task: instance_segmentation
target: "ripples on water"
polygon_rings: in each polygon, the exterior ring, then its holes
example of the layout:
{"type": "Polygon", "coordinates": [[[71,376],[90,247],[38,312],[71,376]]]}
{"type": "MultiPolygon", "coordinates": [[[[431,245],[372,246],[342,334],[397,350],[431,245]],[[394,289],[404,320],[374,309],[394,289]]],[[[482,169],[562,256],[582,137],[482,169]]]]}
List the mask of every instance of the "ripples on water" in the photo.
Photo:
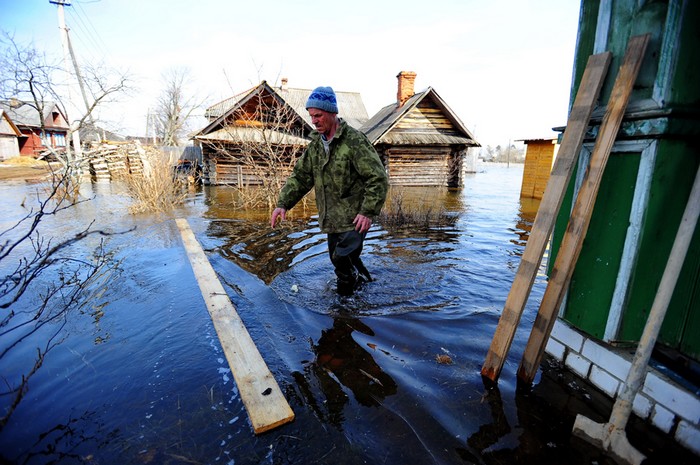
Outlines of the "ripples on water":
{"type": "MultiPolygon", "coordinates": [[[[0,458],[15,463],[224,463],[228,464],[373,463],[586,463],[586,455],[568,446],[572,414],[565,418],[515,393],[515,372],[527,333],[519,331],[497,390],[484,388],[479,372],[531,226],[537,204],[518,200],[522,168],[487,165],[482,172],[466,176],[464,190],[439,195],[454,219],[448,226],[426,230],[387,230],[376,224],[368,235],[363,258],[375,279],[350,298],[337,297],[325,241],[315,220],[298,215],[275,230],[269,229],[267,213],[242,215],[228,207],[226,188],[210,188],[194,194],[177,215],[186,217],[295,412],[296,421],[258,437],[254,435],[171,216],[128,215],[128,200],[115,184],[84,187],[95,198],[46,223],[45,231],[61,236],[94,219],[98,228],[131,233],[109,237],[108,246],[119,266],[90,308],[101,310],[99,320],[89,311],[71,317],[65,337],[32,380],[27,396],[0,435],[0,458]]],[[[23,184],[1,184],[3,225],[22,215],[20,200],[34,188],[23,184]]],[[[36,340],[29,340],[19,356],[2,359],[4,377],[18,376],[36,340]]],[[[543,290],[544,277],[537,278],[522,325],[529,327],[543,290]]],[[[89,243],[74,253],[87,253],[89,243]]]]}

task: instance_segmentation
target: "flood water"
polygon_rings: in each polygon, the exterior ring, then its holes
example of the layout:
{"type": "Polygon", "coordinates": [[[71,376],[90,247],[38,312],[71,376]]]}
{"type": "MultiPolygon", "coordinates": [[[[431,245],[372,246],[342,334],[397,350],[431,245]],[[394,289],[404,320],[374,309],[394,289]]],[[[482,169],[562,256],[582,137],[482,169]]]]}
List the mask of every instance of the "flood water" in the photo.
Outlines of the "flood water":
{"type": "MultiPolygon", "coordinates": [[[[538,276],[497,388],[483,384],[480,370],[527,239],[538,203],[518,199],[523,165],[484,165],[467,177],[460,191],[412,193],[444,208],[452,220],[442,227],[393,229],[374,225],[365,243],[364,262],[375,278],[349,299],[337,297],[325,241],[314,218],[298,213],[276,230],[270,230],[267,214],[243,214],[232,209],[232,192],[223,187],[195,190],[185,205],[172,215],[129,215],[129,200],[117,184],[85,184],[83,194],[95,197],[44,221],[42,233],[63,238],[94,222],[93,228],[119,233],[103,239],[117,267],[91,287],[91,302],[21,342],[0,359],[3,381],[12,384],[31,369],[37,347],[48,334],[58,331],[57,343],[30,381],[26,395],[0,434],[0,463],[185,464],[504,464],[517,463],[560,464],[609,463],[594,448],[570,435],[576,413],[584,413],[597,421],[607,419],[611,406],[603,397],[547,361],[530,391],[516,389],[515,372],[547,280],[543,274],[538,276]],[[254,434],[175,225],[174,217],[185,217],[296,415],[294,422],[260,435],[254,434]],[[438,363],[438,356],[448,356],[451,363],[438,363]]],[[[30,209],[36,184],[0,182],[2,231],[14,223],[30,209]]],[[[660,436],[630,432],[630,441],[659,461],[678,452],[660,436]]],[[[102,237],[91,236],[68,251],[73,258],[88,256],[102,237]]],[[[0,396],[0,406],[4,413],[10,396],[0,396]]],[[[0,338],[3,350],[11,343],[5,332],[0,338]]],[[[2,262],[3,273],[14,264],[2,262]]]]}

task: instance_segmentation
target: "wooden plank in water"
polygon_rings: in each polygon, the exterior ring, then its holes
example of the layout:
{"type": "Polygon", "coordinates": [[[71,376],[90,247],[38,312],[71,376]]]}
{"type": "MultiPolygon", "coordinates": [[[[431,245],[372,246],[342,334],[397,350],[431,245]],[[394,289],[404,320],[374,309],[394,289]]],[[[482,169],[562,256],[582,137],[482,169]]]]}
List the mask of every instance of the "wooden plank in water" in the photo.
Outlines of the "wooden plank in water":
{"type": "Polygon", "coordinates": [[[499,377],[512,342],[551,233],[569,181],[574,163],[581,149],[584,137],[590,122],[590,116],[596,104],[611,58],[611,52],[605,52],[590,57],[583,75],[581,83],[571,111],[559,150],[542,198],[536,217],[514,280],[481,371],[481,375],[495,382],[499,377]]]}
{"type": "Polygon", "coordinates": [[[186,251],[218,336],[256,435],[294,420],[294,414],[273,376],[246,329],[205,254],[190,228],[186,219],[176,219],[186,251]]]}
{"type": "Polygon", "coordinates": [[[530,385],[534,379],[555,321],[556,315],[570,281],[585,238],[606,164],[615,141],[635,82],[642,63],[650,34],[646,34],[630,38],[621,67],[614,84],[584,180],[579,191],[565,232],[531,333],[517,374],[520,381],[530,385]]]}

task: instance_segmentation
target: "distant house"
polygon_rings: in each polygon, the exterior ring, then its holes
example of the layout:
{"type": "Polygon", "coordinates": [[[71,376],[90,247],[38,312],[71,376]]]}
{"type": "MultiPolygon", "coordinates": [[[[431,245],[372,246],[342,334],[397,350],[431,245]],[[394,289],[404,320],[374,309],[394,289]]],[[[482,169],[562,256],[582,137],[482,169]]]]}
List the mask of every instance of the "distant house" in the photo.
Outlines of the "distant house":
{"type": "Polygon", "coordinates": [[[45,102],[43,110],[43,125],[41,115],[34,105],[26,102],[13,99],[9,101],[0,101],[0,109],[9,116],[21,133],[17,140],[21,156],[37,157],[47,148],[42,140],[42,131],[44,131],[44,140],[53,148],[63,149],[66,145],[66,138],[69,127],[65,117],[57,105],[52,102],[45,102]]]}
{"type": "MultiPolygon", "coordinates": [[[[312,89],[287,88],[287,80],[283,78],[281,87],[272,87],[265,80],[256,87],[211,106],[204,112],[209,124],[194,135],[195,144],[202,147],[203,180],[205,184],[223,184],[240,186],[260,184],[259,168],[273,163],[266,154],[275,153],[275,170],[291,171],[292,161],[308,144],[310,134],[314,129],[305,106],[312,89]]],[[[336,91],[340,116],[352,126],[358,128],[369,118],[359,93],[336,91]]]]}
{"type": "MultiPolygon", "coordinates": [[[[399,85],[397,102],[387,106],[369,120],[359,92],[336,92],[340,116],[352,126],[364,132],[375,147],[388,171],[390,184],[395,185],[420,186],[432,185],[454,187],[462,185],[461,175],[465,153],[469,147],[478,147],[479,143],[434,89],[430,88],[418,94],[414,94],[415,73],[403,72],[398,75],[399,85]]],[[[276,170],[290,171],[292,166],[288,162],[308,144],[310,132],[314,130],[305,105],[312,89],[289,89],[285,78],[280,87],[273,87],[264,81],[254,88],[211,106],[204,113],[210,124],[194,135],[195,143],[202,147],[204,182],[208,184],[251,185],[260,184],[260,173],[255,171],[269,163],[256,149],[267,145],[267,152],[276,151],[279,158],[274,164],[276,170]]]]}
{"type": "Polygon", "coordinates": [[[18,127],[14,123],[8,114],[2,109],[0,109],[0,161],[4,161],[8,159],[18,157],[20,154],[18,141],[22,134],[18,127]]]}
{"type": "Polygon", "coordinates": [[[524,169],[520,197],[525,198],[542,199],[544,191],[550,176],[554,158],[558,149],[557,139],[547,138],[542,139],[523,139],[526,146],[524,169]]]}
{"type": "Polygon", "coordinates": [[[472,134],[431,86],[421,93],[414,93],[414,84],[416,73],[403,71],[397,75],[398,81],[397,101],[385,107],[364,124],[361,129],[368,137],[382,158],[388,172],[390,185],[421,186],[440,186],[457,187],[462,185],[461,173],[464,156],[468,148],[480,146],[472,134]]]}

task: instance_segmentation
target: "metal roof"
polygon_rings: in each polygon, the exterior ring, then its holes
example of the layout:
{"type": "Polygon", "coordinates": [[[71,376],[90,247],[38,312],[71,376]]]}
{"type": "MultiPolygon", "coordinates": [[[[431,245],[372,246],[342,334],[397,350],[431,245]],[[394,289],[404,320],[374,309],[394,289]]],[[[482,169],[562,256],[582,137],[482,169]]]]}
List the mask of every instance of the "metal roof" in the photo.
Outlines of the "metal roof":
{"type": "MultiPolygon", "coordinates": [[[[361,127],[369,118],[360,94],[355,92],[347,92],[339,91],[335,92],[339,111],[338,115],[355,128],[361,127]]],[[[311,125],[311,119],[305,106],[312,89],[286,88],[275,88],[276,93],[299,114],[310,127],[311,125]]]]}
{"type": "Polygon", "coordinates": [[[21,131],[17,128],[16,124],[12,121],[12,119],[9,115],[4,109],[0,108],[0,119],[4,119],[8,124],[10,128],[13,132],[15,136],[19,137],[22,135],[21,131]]]}
{"type": "Polygon", "coordinates": [[[248,95],[251,91],[255,89],[260,86],[256,86],[243,92],[223,100],[209,107],[205,111],[205,115],[210,121],[214,119],[218,118],[232,108],[242,99],[248,95]]]}
{"type": "MultiPolygon", "coordinates": [[[[42,126],[39,113],[30,103],[17,100],[0,101],[0,109],[4,110],[17,126],[22,126],[39,128],[42,126]]],[[[57,105],[53,102],[44,102],[44,107],[45,127],[53,129],[58,128],[67,130],[69,126],[60,126],[53,123],[52,113],[59,113],[65,119],[57,105]]]]}
{"type": "Polygon", "coordinates": [[[198,140],[220,141],[227,142],[247,142],[262,143],[266,142],[281,145],[295,145],[306,146],[310,142],[306,139],[277,130],[249,127],[232,126],[230,127],[222,128],[209,133],[195,136],[194,138],[198,140]]]}
{"type": "MultiPolygon", "coordinates": [[[[286,104],[294,110],[310,129],[314,129],[305,106],[312,89],[306,89],[269,86],[266,81],[262,81],[259,85],[213,105],[205,110],[205,115],[211,121],[218,120],[239,105],[245,102],[247,98],[263,88],[267,88],[269,92],[277,96],[286,104]]],[[[356,92],[336,91],[336,95],[339,111],[339,116],[349,123],[352,127],[359,128],[368,120],[368,115],[360,94],[356,92]]],[[[211,125],[199,132],[200,133],[208,128],[211,129],[211,125]]]]}

